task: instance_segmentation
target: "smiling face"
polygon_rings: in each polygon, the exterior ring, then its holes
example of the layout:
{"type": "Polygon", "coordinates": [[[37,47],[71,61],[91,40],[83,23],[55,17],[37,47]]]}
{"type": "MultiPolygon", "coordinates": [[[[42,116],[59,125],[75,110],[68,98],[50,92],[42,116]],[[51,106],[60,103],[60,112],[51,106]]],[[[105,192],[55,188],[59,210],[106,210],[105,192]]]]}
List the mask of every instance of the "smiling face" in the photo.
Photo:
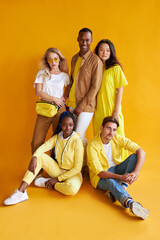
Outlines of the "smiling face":
{"type": "Polygon", "coordinates": [[[101,43],[98,50],[98,55],[104,64],[105,62],[105,61],[109,59],[111,54],[111,51],[109,45],[106,43],[101,43]]]}
{"type": "Polygon", "coordinates": [[[90,50],[90,44],[91,44],[93,40],[92,39],[92,34],[89,32],[80,32],[78,37],[77,40],[79,44],[80,50],[80,56],[82,56],[90,50]]]}
{"type": "Polygon", "coordinates": [[[49,52],[47,57],[47,61],[49,65],[51,71],[52,70],[58,70],[59,68],[59,64],[60,60],[59,55],[53,52],[49,52]]]}
{"type": "Polygon", "coordinates": [[[110,141],[114,136],[116,132],[117,128],[117,124],[112,122],[108,122],[103,126],[105,127],[101,126],[101,138],[103,143],[106,144],[110,142],[110,141]]]}
{"type": "Polygon", "coordinates": [[[72,134],[74,127],[74,123],[72,118],[70,117],[65,117],[62,121],[61,128],[63,132],[63,138],[67,138],[68,137],[72,134]]]}

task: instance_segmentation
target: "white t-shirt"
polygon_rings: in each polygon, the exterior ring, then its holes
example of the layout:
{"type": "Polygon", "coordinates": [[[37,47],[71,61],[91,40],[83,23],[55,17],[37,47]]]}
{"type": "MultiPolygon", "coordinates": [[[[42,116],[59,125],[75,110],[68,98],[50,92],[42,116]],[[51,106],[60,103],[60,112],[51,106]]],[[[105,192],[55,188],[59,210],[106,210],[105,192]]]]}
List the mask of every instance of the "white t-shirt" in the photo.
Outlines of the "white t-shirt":
{"type": "Polygon", "coordinates": [[[53,74],[50,74],[51,78],[49,78],[49,76],[45,78],[45,81],[43,77],[44,70],[40,70],[37,74],[36,79],[34,83],[34,87],[35,87],[35,83],[43,83],[43,87],[42,91],[46,93],[51,96],[59,98],[62,97],[64,88],[64,86],[66,86],[68,85],[70,81],[69,79],[69,75],[63,72],[57,75],[53,74]]]}
{"type": "Polygon", "coordinates": [[[109,168],[115,166],[117,165],[113,162],[112,151],[111,150],[111,146],[110,142],[107,144],[103,144],[107,159],[108,160],[109,168]]]}
{"type": "Polygon", "coordinates": [[[62,130],[59,134],[58,134],[61,139],[67,140],[77,132],[73,131],[71,135],[68,137],[64,139],[62,130]]]}

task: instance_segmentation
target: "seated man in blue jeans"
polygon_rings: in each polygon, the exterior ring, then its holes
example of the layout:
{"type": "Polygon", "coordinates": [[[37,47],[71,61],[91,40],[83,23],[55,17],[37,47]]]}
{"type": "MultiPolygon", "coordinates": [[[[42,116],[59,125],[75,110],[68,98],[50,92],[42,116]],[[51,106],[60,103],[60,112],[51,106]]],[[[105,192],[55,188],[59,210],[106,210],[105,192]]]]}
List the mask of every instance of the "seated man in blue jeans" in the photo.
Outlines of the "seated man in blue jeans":
{"type": "Polygon", "coordinates": [[[109,191],[108,195],[113,202],[117,200],[121,203],[123,207],[129,208],[133,214],[143,219],[146,219],[149,213],[148,209],[143,208],[141,204],[137,202],[135,202],[126,190],[129,184],[134,183],[137,179],[140,171],[144,163],[145,159],[145,153],[136,143],[132,142],[128,139],[115,133],[119,125],[117,119],[110,117],[106,117],[103,121],[101,128],[101,133],[95,136],[89,143],[87,147],[87,157],[90,176],[90,180],[93,187],[109,191]],[[135,154],[130,155],[124,162],[121,158],[121,149],[123,148],[135,154]]]}

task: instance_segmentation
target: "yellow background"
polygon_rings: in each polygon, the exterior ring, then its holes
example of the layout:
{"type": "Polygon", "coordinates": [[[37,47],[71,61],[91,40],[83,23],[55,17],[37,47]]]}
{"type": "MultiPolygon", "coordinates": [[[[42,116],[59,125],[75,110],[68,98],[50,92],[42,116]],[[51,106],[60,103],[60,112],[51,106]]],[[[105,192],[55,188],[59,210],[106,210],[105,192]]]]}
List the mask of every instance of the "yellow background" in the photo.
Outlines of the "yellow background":
{"type": "MultiPolygon", "coordinates": [[[[0,95],[1,99],[0,104],[1,113],[0,124],[1,141],[0,162],[1,173],[0,180],[0,222],[0,233],[1,239],[31,239],[64,239],[68,240],[81,239],[97,239],[104,240],[110,238],[127,240],[138,239],[160,239],[160,234],[158,229],[160,188],[159,183],[159,136],[160,110],[159,105],[160,69],[159,65],[160,45],[160,20],[159,16],[160,8],[160,0],[145,0],[123,1],[101,0],[97,1],[89,0],[65,0],[58,1],[44,0],[30,0],[26,1],[14,0],[7,0],[0,4],[1,39],[0,76],[0,95]],[[48,47],[56,47],[66,56],[69,66],[71,58],[79,49],[76,41],[78,32],[82,27],[89,27],[93,32],[93,42],[91,46],[92,51],[100,39],[107,38],[113,41],[117,51],[117,55],[122,65],[129,84],[124,91],[122,104],[125,121],[125,130],[126,136],[138,143],[147,153],[146,161],[138,181],[129,190],[135,200],[139,201],[150,210],[150,217],[145,221],[139,221],[126,210],[122,209],[118,203],[112,205],[102,192],[94,190],[86,180],[79,193],[74,197],[65,197],[56,192],[32,187],[28,189],[30,200],[19,205],[8,207],[3,206],[3,200],[11,194],[18,185],[26,169],[31,156],[30,149],[30,144],[36,118],[35,107],[36,99],[33,84],[40,59],[48,47]]],[[[92,138],[92,124],[87,133],[88,139],[92,138]]]]}

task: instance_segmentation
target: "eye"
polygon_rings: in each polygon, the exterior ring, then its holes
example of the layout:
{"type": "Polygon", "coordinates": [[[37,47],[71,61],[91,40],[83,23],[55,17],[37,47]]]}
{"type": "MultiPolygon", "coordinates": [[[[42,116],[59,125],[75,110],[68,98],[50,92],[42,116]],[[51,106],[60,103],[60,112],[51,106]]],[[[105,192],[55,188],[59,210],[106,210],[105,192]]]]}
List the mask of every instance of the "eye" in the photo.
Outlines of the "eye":
{"type": "Polygon", "coordinates": [[[51,59],[50,57],[47,61],[48,63],[52,63],[53,61],[52,57],[51,59]]]}
{"type": "Polygon", "coordinates": [[[57,58],[55,58],[53,59],[55,63],[58,63],[59,61],[59,59],[57,58]]]}

